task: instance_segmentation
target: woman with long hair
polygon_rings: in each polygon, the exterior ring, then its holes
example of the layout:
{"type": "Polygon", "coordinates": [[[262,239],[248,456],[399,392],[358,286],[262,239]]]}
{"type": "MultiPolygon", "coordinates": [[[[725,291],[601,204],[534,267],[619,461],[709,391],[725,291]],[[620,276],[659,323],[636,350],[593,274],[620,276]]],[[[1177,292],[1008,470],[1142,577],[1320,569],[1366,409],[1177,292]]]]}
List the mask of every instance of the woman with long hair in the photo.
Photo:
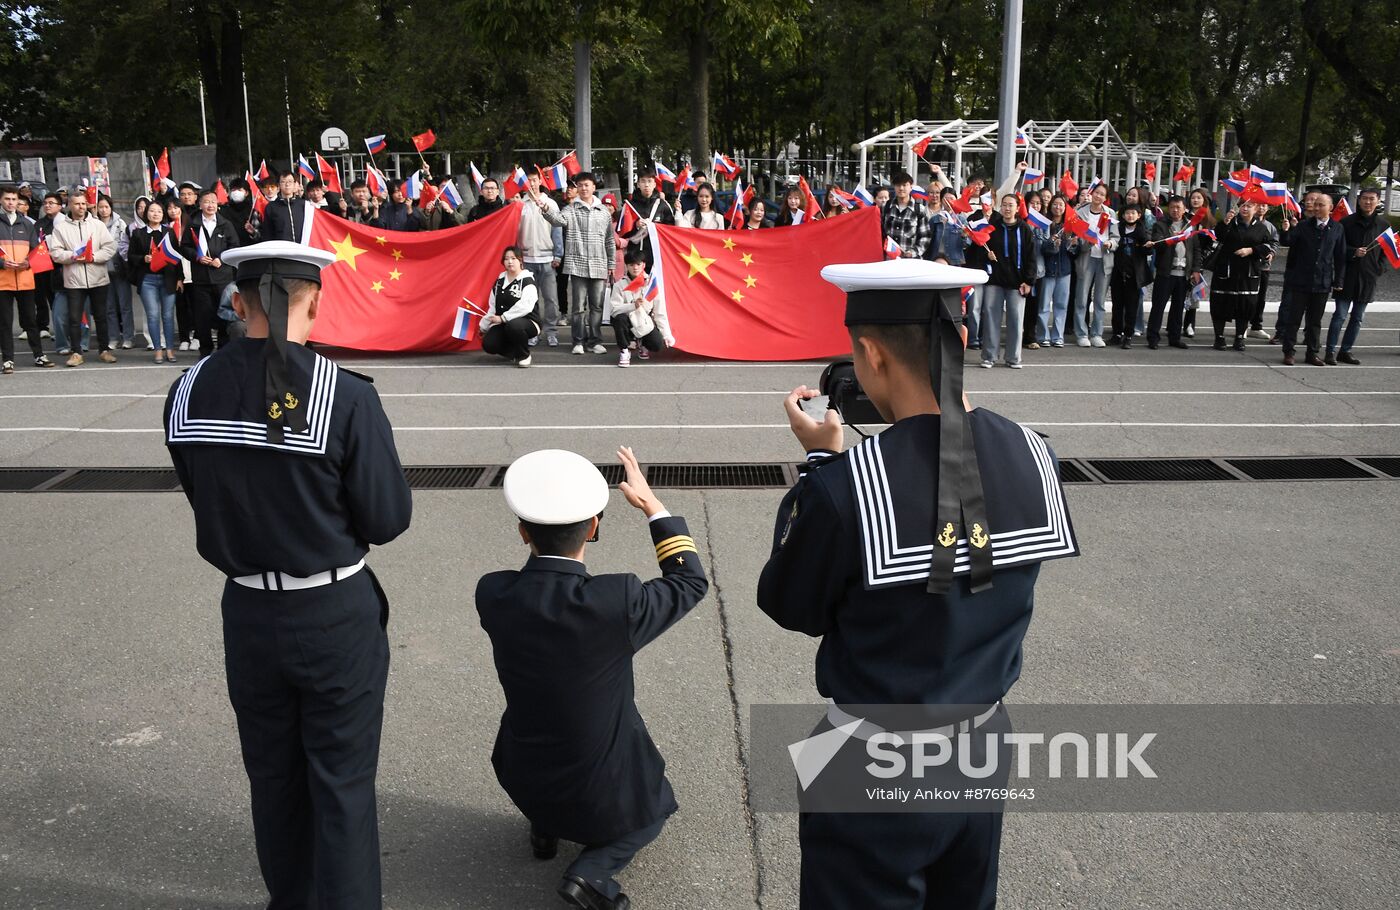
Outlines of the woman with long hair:
{"type": "Polygon", "coordinates": [[[720,230],[725,228],[724,215],[715,209],[715,192],[709,184],[701,184],[695,192],[696,200],[695,208],[681,215],[677,220],[678,225],[700,229],[720,230]]]}
{"type": "Polygon", "coordinates": [[[822,216],[825,218],[834,217],[845,214],[847,210],[837,198],[833,191],[842,189],[836,184],[832,184],[827,187],[822,210],[822,216]]]}
{"type": "MultiPolygon", "coordinates": [[[[1197,227],[1214,231],[1217,224],[1209,193],[1203,186],[1191,190],[1187,198],[1187,215],[1193,218],[1200,209],[1205,208],[1204,220],[1197,227]]],[[[1195,328],[1197,309],[1196,298],[1192,295],[1188,295],[1187,304],[1189,308],[1185,312],[1183,320],[1183,333],[1188,337],[1194,337],[1196,333],[1195,328]]],[[[1206,236],[1197,234],[1195,238],[1198,245],[1199,261],[1205,262],[1217,244],[1206,236]]]]}
{"type": "Polygon", "coordinates": [[[503,269],[492,288],[487,308],[487,315],[480,319],[483,352],[507,358],[522,368],[530,366],[532,361],[528,341],[539,334],[538,291],[533,274],[525,268],[521,249],[513,245],[505,248],[501,258],[503,269]]]}
{"type": "Polygon", "coordinates": [[[1080,246],[1080,239],[1065,229],[1065,215],[1069,202],[1063,194],[1055,193],[1052,197],[1047,215],[1052,223],[1040,242],[1044,274],[1039,287],[1039,306],[1036,332],[1037,342],[1042,346],[1064,348],[1064,333],[1070,296],[1070,283],[1080,246]]]}
{"type": "Polygon", "coordinates": [[[773,226],[766,220],[766,203],[761,199],[755,199],[749,207],[743,229],[750,230],[763,229],[773,226]]]}
{"type": "Polygon", "coordinates": [[[801,189],[795,185],[787,189],[780,212],[774,225],[780,227],[803,223],[806,219],[804,210],[805,198],[801,189]]]}
{"type": "Polygon", "coordinates": [[[170,230],[165,223],[165,207],[153,202],[144,210],[145,222],[132,232],[127,259],[129,275],[136,285],[145,313],[146,332],[150,346],[155,350],[154,363],[176,362],[175,317],[176,295],[182,288],[184,275],[182,262],[169,263],[156,271],[152,271],[152,262],[155,249],[170,230]]]}

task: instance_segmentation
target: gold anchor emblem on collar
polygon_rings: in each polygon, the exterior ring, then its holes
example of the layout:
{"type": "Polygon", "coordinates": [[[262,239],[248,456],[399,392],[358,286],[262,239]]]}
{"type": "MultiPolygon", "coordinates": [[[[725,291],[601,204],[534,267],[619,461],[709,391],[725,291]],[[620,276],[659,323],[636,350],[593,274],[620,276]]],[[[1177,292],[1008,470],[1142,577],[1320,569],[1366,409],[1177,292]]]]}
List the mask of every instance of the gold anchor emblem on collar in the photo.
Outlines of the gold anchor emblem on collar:
{"type": "Polygon", "coordinates": [[[291,410],[296,409],[299,405],[299,400],[290,392],[286,392],[284,395],[284,402],[286,409],[291,410]]]}
{"type": "Polygon", "coordinates": [[[282,409],[276,401],[273,401],[270,405],[267,412],[270,419],[276,420],[282,416],[282,409]]]}
{"type": "Polygon", "coordinates": [[[937,538],[937,542],[945,548],[953,546],[956,542],[956,535],[953,523],[949,522],[945,526],[943,530],[937,538]]]}
{"type": "Polygon", "coordinates": [[[973,546],[980,549],[986,547],[989,542],[989,537],[980,524],[974,523],[970,539],[973,546]]]}

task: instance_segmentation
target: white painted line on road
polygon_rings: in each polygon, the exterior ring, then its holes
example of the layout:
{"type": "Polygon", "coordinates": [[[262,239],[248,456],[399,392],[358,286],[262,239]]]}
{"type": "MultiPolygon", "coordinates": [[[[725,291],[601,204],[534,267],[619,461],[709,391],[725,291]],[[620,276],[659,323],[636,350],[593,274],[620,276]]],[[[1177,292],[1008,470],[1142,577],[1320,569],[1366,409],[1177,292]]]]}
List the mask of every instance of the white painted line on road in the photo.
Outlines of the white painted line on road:
{"type": "MultiPolygon", "coordinates": [[[[394,433],[415,432],[435,433],[450,432],[470,432],[569,431],[573,432],[612,431],[745,430],[790,429],[787,423],[768,424],[586,425],[502,425],[394,427],[394,433]]],[[[1400,428],[1400,423],[1235,423],[1187,422],[1128,422],[1108,421],[1086,422],[1055,422],[1028,420],[1024,424],[1041,427],[1120,428],[1279,428],[1300,429],[1323,428],[1400,428]]],[[[0,427],[0,432],[16,433],[29,432],[124,434],[164,434],[161,428],[10,427],[0,427]]]]}
{"type": "MultiPolygon", "coordinates": [[[[478,392],[441,392],[379,393],[380,399],[453,399],[538,398],[647,397],[768,397],[785,395],[789,389],[775,389],[766,391],[742,390],[667,391],[641,390],[478,392]]],[[[1333,391],[1185,390],[1100,390],[1080,389],[1058,390],[1023,389],[967,389],[969,394],[980,396],[1078,396],[1095,395],[1124,396],[1210,396],[1317,397],[1332,396],[1389,397],[1400,396],[1400,391],[1333,391]]],[[[0,400],[105,399],[150,399],[165,400],[168,395],[160,393],[56,393],[0,395],[0,400]]]]}

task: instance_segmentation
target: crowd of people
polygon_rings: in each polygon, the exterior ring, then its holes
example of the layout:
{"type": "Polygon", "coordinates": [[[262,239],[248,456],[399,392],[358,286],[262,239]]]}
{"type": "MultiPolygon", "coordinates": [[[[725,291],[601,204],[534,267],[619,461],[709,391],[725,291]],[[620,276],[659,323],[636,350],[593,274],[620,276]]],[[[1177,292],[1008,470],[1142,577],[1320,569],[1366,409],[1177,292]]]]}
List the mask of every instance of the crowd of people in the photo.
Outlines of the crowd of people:
{"type": "Polygon", "coordinates": [[[377,195],[361,178],[342,194],[290,171],[208,188],[188,181],[135,201],[129,220],[90,188],[51,192],[36,200],[27,185],[0,187],[0,343],[4,373],[15,370],[14,316],[37,368],[52,367],[44,342],[69,366],[80,366],[95,339],[98,360],[111,363],[142,336],[156,363],[178,363],[182,352],[202,357],[241,331],[231,302],[232,272],[219,257],[232,248],[261,240],[298,238],[306,207],[324,208],[352,221],[389,230],[431,232],[473,222],[514,203],[523,206],[517,243],[503,254],[502,270],[480,319],[484,349],[526,367],[538,342],[554,347],[567,326],[573,355],[608,353],[602,327],[609,322],[620,367],[674,345],[662,295],[650,292],[652,222],[708,230],[802,225],[868,204],[880,207],[886,251],[986,271],[988,283],[975,287],[966,312],[970,349],[981,351],[981,366],[1021,368],[1023,350],[1078,347],[1189,346],[1201,304],[1208,302],[1216,349],[1244,350],[1250,336],[1282,346],[1285,363],[1292,363],[1300,327],[1309,364],[1359,363],[1351,351],[1384,265],[1377,239],[1389,225],[1377,212],[1378,193],[1363,190],[1354,213],[1332,220],[1333,198],[1322,192],[1307,193],[1300,213],[1274,220],[1267,205],[1244,201],[1221,213],[1207,188],[1162,193],[1145,184],[1115,190],[1100,181],[1067,194],[1028,181],[1024,162],[997,189],[975,176],[958,191],[936,164],[927,188],[906,173],[852,194],[828,185],[820,202],[804,182],[784,189],[775,215],[760,196],[721,207],[716,187],[698,172],[679,193],[669,193],[654,168],[643,168],[623,203],[590,173],[572,174],[564,190],[546,191],[538,168],[509,202],[498,179],[483,177],[470,203],[427,169],[377,195]],[[1264,301],[1280,247],[1290,247],[1279,316],[1266,332],[1264,301]],[[43,243],[54,267],[43,272],[31,254],[43,243]],[[1336,305],[1324,338],[1321,325],[1329,296],[1336,305]],[[138,333],[133,303],[139,303],[145,322],[138,333]]]}

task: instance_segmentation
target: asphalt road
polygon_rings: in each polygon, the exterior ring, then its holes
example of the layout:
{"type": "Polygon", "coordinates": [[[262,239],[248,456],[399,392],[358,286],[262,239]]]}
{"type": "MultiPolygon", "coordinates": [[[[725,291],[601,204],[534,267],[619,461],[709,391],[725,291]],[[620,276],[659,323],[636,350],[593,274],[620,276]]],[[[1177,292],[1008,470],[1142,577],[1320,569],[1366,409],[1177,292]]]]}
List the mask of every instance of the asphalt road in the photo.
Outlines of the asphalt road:
{"type": "MultiPolygon", "coordinates": [[[[192,517],[180,494],[44,494],[0,495],[8,527],[0,626],[0,908],[249,908],[261,905],[244,779],[223,681],[217,574],[194,554],[192,517]]],[[[1400,648],[1394,566],[1400,482],[1071,485],[1068,499],[1084,556],[1045,565],[1014,703],[1395,703],[1400,696],[1400,648]]],[[[544,864],[529,858],[525,825],[496,784],[488,759],[503,700],[470,597],[477,575],[524,558],[498,491],[416,492],[413,528],[370,558],[390,596],[393,657],[379,782],[386,906],[400,910],[556,907],[553,887],[569,856],[544,864]]],[[[744,797],[751,704],[813,701],[812,640],[779,629],[753,606],[780,490],[663,491],[668,507],[686,516],[715,583],[703,604],[637,659],[638,703],[668,764],[682,810],[622,878],[637,908],[795,908],[799,860],[794,816],[751,812],[744,797]]],[[[969,370],[973,401],[1044,428],[1061,455],[1400,454],[1400,315],[1371,315],[1355,367],[1277,367],[1277,349],[1260,343],[1247,352],[1067,350],[1028,353],[1026,370],[969,370]]],[[[620,370],[601,359],[548,351],[525,372],[477,356],[345,359],[375,376],[407,464],[501,464],[530,449],[564,445],[602,461],[622,442],[651,462],[775,461],[798,455],[777,409],[783,391],[820,373],[820,364],[728,365],[677,357],[620,370]]],[[[1000,906],[1015,908],[1371,908],[1391,905],[1400,886],[1400,819],[1383,814],[1013,814],[1006,819],[1000,906]]],[[[118,366],[19,372],[0,379],[0,467],[167,465],[157,426],[164,392],[178,371],[125,356],[118,366]]],[[[593,571],[655,572],[645,527],[614,494],[606,538],[589,553],[593,571]]]]}

